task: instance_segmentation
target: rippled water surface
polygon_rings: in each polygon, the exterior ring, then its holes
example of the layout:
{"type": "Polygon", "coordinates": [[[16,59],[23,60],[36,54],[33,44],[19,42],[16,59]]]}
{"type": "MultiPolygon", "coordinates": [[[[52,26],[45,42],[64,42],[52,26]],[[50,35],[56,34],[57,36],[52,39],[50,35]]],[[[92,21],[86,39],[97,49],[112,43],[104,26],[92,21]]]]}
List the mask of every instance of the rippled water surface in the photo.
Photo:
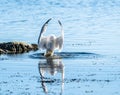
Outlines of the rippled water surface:
{"type": "Polygon", "coordinates": [[[22,41],[30,43],[37,43],[38,36],[41,28],[45,21],[50,18],[53,18],[49,24],[45,35],[53,33],[58,36],[60,32],[60,28],[57,20],[60,19],[63,25],[65,38],[62,52],[56,52],[54,56],[50,58],[45,58],[42,51],[38,51],[21,54],[11,55],[0,55],[0,95],[46,95],[44,94],[53,95],[120,95],[119,87],[120,85],[120,23],[120,0],[67,0],[46,0],[48,1],[42,0],[0,0],[0,42],[17,41],[22,41]]]}

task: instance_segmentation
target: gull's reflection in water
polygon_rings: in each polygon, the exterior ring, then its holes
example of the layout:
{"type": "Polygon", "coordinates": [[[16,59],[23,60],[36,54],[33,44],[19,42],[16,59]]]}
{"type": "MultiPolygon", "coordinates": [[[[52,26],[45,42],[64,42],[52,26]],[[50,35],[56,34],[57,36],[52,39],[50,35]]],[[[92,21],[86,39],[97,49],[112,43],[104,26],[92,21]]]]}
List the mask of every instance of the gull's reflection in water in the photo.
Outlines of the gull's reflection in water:
{"type": "Polygon", "coordinates": [[[47,78],[46,74],[49,74],[50,76],[54,76],[58,74],[58,73],[62,74],[60,76],[61,78],[59,82],[61,82],[61,86],[60,95],[62,94],[64,86],[64,65],[62,64],[62,60],[60,59],[47,58],[46,60],[42,61],[40,61],[38,66],[41,79],[41,84],[43,89],[45,93],[49,93],[49,92],[46,85],[47,83],[51,83],[55,81],[56,80],[52,80],[51,78],[51,80],[47,80],[47,78]]]}

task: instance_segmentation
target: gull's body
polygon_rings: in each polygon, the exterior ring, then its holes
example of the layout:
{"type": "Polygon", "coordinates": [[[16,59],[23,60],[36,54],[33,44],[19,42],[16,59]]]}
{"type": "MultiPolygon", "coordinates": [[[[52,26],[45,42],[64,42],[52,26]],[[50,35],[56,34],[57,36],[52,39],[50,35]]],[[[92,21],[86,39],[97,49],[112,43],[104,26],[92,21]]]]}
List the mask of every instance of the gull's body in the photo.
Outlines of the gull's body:
{"type": "Polygon", "coordinates": [[[55,49],[56,50],[61,50],[63,45],[64,35],[63,28],[61,22],[58,20],[59,25],[61,26],[61,35],[57,37],[54,35],[53,34],[48,36],[43,36],[43,32],[45,32],[47,27],[48,23],[51,19],[49,19],[48,21],[47,19],[47,23],[46,21],[44,25],[43,25],[41,30],[40,33],[38,40],[38,47],[41,49],[46,50],[45,56],[49,56],[53,55],[55,49]]]}

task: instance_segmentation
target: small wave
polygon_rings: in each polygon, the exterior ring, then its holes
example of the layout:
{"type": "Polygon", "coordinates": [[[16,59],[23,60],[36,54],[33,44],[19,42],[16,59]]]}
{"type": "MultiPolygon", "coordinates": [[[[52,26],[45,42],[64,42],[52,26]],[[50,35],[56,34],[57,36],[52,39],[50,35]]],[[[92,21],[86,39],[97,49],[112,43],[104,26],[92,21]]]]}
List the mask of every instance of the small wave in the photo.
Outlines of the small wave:
{"type": "MultiPolygon", "coordinates": [[[[56,53],[52,56],[49,58],[58,59],[69,59],[73,58],[73,59],[77,58],[84,59],[88,59],[99,58],[101,55],[93,53],[85,52],[59,52],[61,53],[58,52],[56,53]]],[[[43,53],[36,53],[31,55],[30,54],[30,58],[36,59],[40,58],[38,59],[46,59],[46,58],[43,53]]]]}
{"type": "MultiPolygon", "coordinates": [[[[70,79],[66,78],[65,80],[64,78],[64,83],[68,83],[75,82],[79,83],[80,82],[112,82],[114,80],[104,79],[105,80],[99,79],[84,79],[78,78],[70,79]]],[[[38,82],[51,83],[60,83],[61,81],[61,79],[43,79],[45,80],[38,79],[38,82]]]]}
{"type": "Polygon", "coordinates": [[[13,23],[17,24],[15,23],[27,22],[27,20],[17,20],[15,21],[11,21],[8,23],[15,24],[13,23]]]}

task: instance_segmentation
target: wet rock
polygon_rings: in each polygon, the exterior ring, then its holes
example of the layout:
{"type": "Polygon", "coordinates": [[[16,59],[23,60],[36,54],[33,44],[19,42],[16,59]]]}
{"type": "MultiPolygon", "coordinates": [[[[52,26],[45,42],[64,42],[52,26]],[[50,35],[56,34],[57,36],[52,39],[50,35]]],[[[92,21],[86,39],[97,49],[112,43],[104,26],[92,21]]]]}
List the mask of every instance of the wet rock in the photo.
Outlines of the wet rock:
{"type": "Polygon", "coordinates": [[[5,43],[0,43],[0,54],[12,54],[21,53],[28,52],[33,50],[35,50],[33,51],[38,50],[38,48],[37,44],[28,44],[24,42],[9,42],[5,43]]]}
{"type": "Polygon", "coordinates": [[[5,51],[1,49],[0,50],[0,54],[5,53],[5,51]]]}

